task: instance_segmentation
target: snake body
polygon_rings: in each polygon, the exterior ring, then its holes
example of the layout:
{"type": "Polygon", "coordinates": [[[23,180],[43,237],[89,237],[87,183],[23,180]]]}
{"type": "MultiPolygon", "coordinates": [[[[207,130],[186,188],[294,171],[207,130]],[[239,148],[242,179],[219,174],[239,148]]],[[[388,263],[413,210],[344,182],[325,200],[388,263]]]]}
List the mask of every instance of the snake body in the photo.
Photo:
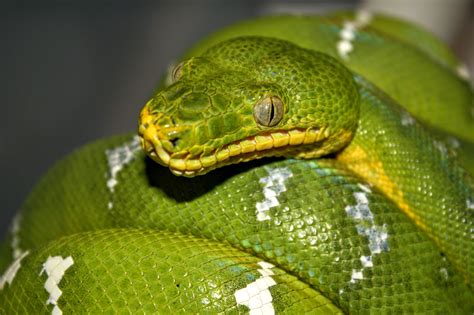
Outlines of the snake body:
{"type": "Polygon", "coordinates": [[[139,137],[129,134],[105,139],[89,144],[60,161],[43,177],[23,205],[0,252],[0,313],[211,313],[222,312],[259,314],[288,313],[472,313],[474,309],[474,198],[473,165],[474,119],[471,114],[473,94],[468,81],[455,73],[460,64],[444,44],[418,27],[392,18],[361,13],[340,13],[325,17],[269,17],[240,23],[208,37],[188,52],[140,113],[139,137]]]}

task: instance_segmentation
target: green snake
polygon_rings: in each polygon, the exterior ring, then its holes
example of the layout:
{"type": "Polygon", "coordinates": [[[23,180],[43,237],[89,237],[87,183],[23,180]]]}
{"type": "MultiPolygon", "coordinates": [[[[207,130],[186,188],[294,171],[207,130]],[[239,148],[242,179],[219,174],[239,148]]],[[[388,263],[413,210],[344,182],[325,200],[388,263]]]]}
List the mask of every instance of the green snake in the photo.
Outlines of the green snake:
{"type": "Polygon", "coordinates": [[[472,313],[474,309],[474,180],[474,110],[472,88],[459,62],[444,44],[427,32],[407,22],[362,11],[355,13],[346,12],[325,16],[285,16],[267,17],[235,24],[203,40],[186,54],[169,74],[139,115],[139,135],[128,134],[100,140],[77,150],[57,163],[39,182],[21,208],[0,251],[0,313],[217,313],[221,312],[260,314],[287,313],[472,313]]]}

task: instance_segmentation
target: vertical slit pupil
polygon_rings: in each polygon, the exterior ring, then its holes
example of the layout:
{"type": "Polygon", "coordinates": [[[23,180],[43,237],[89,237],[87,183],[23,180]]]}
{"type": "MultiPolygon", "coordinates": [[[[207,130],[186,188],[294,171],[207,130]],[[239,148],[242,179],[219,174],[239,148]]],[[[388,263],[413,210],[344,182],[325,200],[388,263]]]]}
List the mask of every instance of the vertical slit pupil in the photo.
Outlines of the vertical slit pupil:
{"type": "Polygon", "coordinates": [[[273,101],[273,99],[271,99],[270,113],[269,118],[269,124],[273,121],[275,113],[273,101]]]}

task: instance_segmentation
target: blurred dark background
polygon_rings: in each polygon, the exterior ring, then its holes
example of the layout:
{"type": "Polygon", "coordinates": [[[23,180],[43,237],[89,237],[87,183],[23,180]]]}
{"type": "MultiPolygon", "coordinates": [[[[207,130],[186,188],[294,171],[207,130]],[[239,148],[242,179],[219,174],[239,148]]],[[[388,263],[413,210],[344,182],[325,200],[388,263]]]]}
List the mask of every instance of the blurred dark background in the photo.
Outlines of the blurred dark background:
{"type": "Polygon", "coordinates": [[[474,35],[473,2],[465,0],[333,1],[190,1],[30,1],[0,2],[0,95],[1,99],[0,150],[0,239],[5,235],[11,219],[32,187],[53,163],[75,148],[95,139],[135,129],[138,113],[163,73],[188,48],[200,38],[215,30],[243,19],[274,13],[323,13],[331,10],[356,8],[363,5],[415,20],[436,33],[449,43],[466,63],[472,74],[474,66],[474,35]]]}

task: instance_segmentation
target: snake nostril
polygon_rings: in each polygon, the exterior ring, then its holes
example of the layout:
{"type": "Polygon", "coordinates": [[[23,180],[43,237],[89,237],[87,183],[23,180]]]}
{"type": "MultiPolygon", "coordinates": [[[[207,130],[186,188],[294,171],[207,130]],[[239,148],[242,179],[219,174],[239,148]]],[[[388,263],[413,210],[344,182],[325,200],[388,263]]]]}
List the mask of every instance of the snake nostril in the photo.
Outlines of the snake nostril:
{"type": "Polygon", "coordinates": [[[168,140],[171,142],[171,143],[173,147],[176,147],[180,139],[178,138],[180,137],[176,137],[168,140]]]}
{"type": "Polygon", "coordinates": [[[176,152],[177,150],[177,146],[179,143],[180,138],[176,136],[173,136],[163,139],[161,142],[162,147],[169,153],[171,154],[176,152]]]}

